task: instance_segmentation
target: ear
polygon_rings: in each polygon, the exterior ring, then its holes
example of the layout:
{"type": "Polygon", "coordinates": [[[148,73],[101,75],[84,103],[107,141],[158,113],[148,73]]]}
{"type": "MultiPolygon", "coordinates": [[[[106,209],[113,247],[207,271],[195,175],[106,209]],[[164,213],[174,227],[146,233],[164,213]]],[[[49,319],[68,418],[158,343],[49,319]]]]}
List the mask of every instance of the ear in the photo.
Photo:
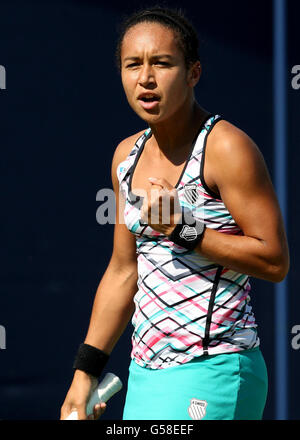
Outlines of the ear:
{"type": "Polygon", "coordinates": [[[188,72],[188,78],[187,76],[188,81],[188,85],[191,87],[195,87],[199,80],[201,76],[202,71],[202,67],[200,61],[197,61],[191,65],[188,72]]]}

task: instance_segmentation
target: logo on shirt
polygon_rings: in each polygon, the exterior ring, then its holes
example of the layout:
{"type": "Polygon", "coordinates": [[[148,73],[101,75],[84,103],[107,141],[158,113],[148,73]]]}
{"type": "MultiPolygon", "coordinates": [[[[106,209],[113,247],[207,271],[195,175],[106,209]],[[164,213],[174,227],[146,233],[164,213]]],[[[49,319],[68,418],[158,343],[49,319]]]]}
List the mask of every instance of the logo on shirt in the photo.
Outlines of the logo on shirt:
{"type": "Polygon", "coordinates": [[[206,415],[206,411],[207,403],[205,400],[199,400],[195,398],[194,397],[191,401],[190,405],[188,408],[188,412],[190,416],[193,420],[200,420],[206,415]]]}
{"type": "Polygon", "coordinates": [[[184,185],[184,194],[186,201],[190,204],[194,205],[197,201],[198,197],[197,184],[189,184],[189,183],[184,185]]]}

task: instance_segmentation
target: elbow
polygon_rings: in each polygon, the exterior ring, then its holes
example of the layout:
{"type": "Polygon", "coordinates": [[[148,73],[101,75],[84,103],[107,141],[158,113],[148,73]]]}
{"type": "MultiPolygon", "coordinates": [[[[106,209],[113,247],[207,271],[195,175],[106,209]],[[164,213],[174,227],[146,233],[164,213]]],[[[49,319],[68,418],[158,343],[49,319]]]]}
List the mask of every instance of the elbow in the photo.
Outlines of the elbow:
{"type": "Polygon", "coordinates": [[[289,267],[290,267],[289,263],[289,259],[288,257],[286,258],[282,258],[275,264],[271,264],[269,265],[268,276],[268,280],[274,283],[279,283],[283,281],[286,277],[289,271],[289,267]]]}

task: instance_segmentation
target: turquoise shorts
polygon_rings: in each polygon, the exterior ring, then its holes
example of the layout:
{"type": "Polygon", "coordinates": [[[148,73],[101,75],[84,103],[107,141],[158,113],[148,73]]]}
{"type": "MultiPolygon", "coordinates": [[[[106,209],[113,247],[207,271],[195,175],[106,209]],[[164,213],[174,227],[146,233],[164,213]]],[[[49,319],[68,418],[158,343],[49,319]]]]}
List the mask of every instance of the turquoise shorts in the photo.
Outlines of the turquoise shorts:
{"type": "Polygon", "coordinates": [[[129,370],[128,386],[122,420],[258,420],[262,419],[268,391],[268,379],[266,365],[261,351],[258,347],[253,349],[240,352],[198,357],[187,363],[178,366],[155,370],[141,367],[132,359],[129,370]]]}

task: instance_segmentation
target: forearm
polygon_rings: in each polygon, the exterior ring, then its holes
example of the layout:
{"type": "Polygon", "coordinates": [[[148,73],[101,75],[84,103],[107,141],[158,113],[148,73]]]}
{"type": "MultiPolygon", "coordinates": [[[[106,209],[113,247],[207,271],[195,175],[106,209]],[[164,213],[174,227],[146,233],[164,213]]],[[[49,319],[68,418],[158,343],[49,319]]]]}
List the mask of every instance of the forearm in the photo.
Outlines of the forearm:
{"type": "Polygon", "coordinates": [[[94,346],[104,351],[109,355],[126,327],[134,311],[134,306],[133,297],[137,289],[137,274],[135,270],[123,270],[119,267],[108,266],[106,271],[101,280],[96,293],[94,302],[88,331],[84,342],[94,346]]]}
{"type": "Polygon", "coordinates": [[[280,256],[270,250],[267,243],[262,240],[256,238],[245,236],[231,235],[219,232],[209,228],[206,228],[202,239],[195,249],[195,251],[206,257],[210,260],[220,265],[238,272],[247,274],[247,275],[274,282],[278,282],[282,280],[282,272],[284,272],[280,258],[280,256]]]}

